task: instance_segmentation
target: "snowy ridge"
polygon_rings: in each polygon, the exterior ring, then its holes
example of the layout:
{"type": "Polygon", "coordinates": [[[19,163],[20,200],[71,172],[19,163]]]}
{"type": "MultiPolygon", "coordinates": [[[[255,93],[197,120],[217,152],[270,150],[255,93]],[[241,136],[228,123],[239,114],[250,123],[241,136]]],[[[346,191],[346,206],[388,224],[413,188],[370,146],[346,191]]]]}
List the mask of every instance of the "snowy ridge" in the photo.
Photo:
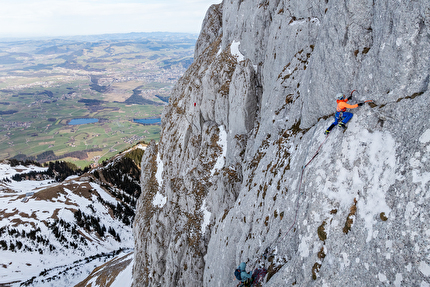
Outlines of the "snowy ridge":
{"type": "Polygon", "coordinates": [[[135,201],[134,195],[139,194],[130,189],[139,176],[137,165],[133,176],[114,169],[119,166],[130,171],[132,162],[128,160],[124,166],[124,157],[116,157],[112,162],[81,176],[70,176],[60,183],[52,179],[45,179],[46,175],[36,176],[40,180],[27,180],[23,175],[20,182],[11,179],[14,175],[32,172],[46,172],[47,168],[19,165],[12,167],[6,162],[0,164],[0,206],[0,268],[0,284],[10,284],[17,287],[23,282],[28,286],[73,286],[87,277],[96,266],[102,264],[123,250],[130,250],[133,246],[131,224],[134,214],[132,205],[135,201]],[[115,186],[111,175],[115,172],[118,178],[127,179],[126,192],[115,186]],[[108,175],[111,182],[107,184],[102,179],[108,175]],[[119,196],[128,202],[118,200],[119,196]]]}
{"type": "MultiPolygon", "coordinates": [[[[131,248],[133,244],[131,229],[111,217],[109,209],[98,200],[99,196],[104,199],[108,198],[112,201],[112,197],[97,184],[73,179],[59,184],[52,185],[41,189],[39,182],[22,182],[17,188],[21,188],[25,184],[27,194],[31,190],[34,194],[25,198],[22,192],[0,194],[0,211],[2,215],[0,222],[0,227],[3,231],[0,237],[3,248],[0,252],[0,263],[3,267],[0,271],[0,283],[19,281],[24,281],[40,274],[43,270],[53,268],[57,266],[71,264],[75,261],[89,256],[93,256],[103,252],[107,253],[125,247],[131,248]],[[101,237],[96,230],[80,227],[76,224],[75,215],[77,209],[87,215],[100,220],[98,225],[105,229],[105,236],[101,237]],[[109,227],[119,234],[120,242],[106,231],[109,227]],[[4,251],[5,245],[11,251],[4,251]],[[64,222],[68,225],[60,224],[60,221],[64,222]],[[24,236],[17,234],[27,234],[24,236]]],[[[10,191],[15,185],[7,185],[10,191]]],[[[82,276],[86,277],[85,271],[82,276]]]]}
{"type": "Polygon", "coordinates": [[[131,286],[132,275],[133,257],[134,257],[132,252],[123,252],[111,260],[102,265],[97,268],[83,281],[76,285],[76,287],[83,287],[87,286],[98,287],[102,287],[106,286],[113,287],[122,287],[131,286]]]}
{"type": "Polygon", "coordinates": [[[44,171],[45,171],[49,168],[34,166],[36,165],[31,165],[27,166],[19,165],[13,167],[9,164],[3,162],[1,163],[0,164],[0,175],[4,178],[11,178],[13,175],[21,173],[27,173],[33,171],[37,172],[44,171]]]}

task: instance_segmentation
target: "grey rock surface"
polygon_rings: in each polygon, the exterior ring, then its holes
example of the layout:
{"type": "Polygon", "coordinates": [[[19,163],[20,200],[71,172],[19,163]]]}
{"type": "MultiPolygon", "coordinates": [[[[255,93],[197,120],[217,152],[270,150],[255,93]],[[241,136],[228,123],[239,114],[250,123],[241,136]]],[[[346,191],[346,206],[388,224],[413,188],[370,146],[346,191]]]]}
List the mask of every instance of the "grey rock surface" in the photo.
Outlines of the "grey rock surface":
{"type": "Polygon", "coordinates": [[[306,0],[286,1],[247,0],[223,2],[210,8],[203,23],[201,35],[196,45],[194,62],[176,85],[163,115],[161,140],[146,150],[142,162],[142,192],[134,225],[135,247],[133,286],[236,286],[233,270],[241,261],[247,262],[249,270],[262,266],[270,270],[263,286],[430,286],[430,119],[429,71],[430,67],[430,2],[426,0],[404,1],[332,0],[320,1],[306,0]],[[336,105],[334,97],[337,92],[348,94],[355,89],[351,103],[374,100],[352,111],[354,115],[345,131],[336,127],[327,138],[322,132],[332,123],[336,105]]]}

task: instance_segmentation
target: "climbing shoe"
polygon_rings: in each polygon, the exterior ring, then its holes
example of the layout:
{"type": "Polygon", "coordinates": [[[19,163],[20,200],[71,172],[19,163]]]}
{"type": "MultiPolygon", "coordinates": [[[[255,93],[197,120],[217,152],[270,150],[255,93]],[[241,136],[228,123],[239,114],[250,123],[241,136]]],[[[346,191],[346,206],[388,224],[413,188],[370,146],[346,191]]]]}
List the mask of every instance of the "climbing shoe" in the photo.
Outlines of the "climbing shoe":
{"type": "Polygon", "coordinates": [[[340,127],[345,129],[346,127],[346,125],[342,122],[341,122],[337,125],[340,127]]]}
{"type": "Polygon", "coordinates": [[[325,130],[324,135],[327,135],[331,132],[328,130],[329,129],[325,130]]]}

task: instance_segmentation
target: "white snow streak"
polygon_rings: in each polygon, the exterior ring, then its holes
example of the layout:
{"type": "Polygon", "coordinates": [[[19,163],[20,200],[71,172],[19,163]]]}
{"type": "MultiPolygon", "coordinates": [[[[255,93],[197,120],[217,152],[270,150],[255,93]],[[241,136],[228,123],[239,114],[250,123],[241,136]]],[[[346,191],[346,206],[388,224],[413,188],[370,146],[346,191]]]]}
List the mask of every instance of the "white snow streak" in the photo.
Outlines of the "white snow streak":
{"type": "Polygon", "coordinates": [[[114,204],[118,203],[117,202],[117,200],[109,194],[97,184],[92,182],[90,182],[91,187],[96,190],[99,194],[101,198],[107,202],[114,204]]]}
{"type": "Polygon", "coordinates": [[[219,170],[223,168],[225,163],[225,159],[227,150],[227,134],[225,129],[224,126],[219,126],[220,131],[219,138],[219,139],[217,143],[222,149],[222,153],[218,158],[212,170],[211,171],[211,176],[213,176],[217,170],[219,170]]]}
{"type": "Polygon", "coordinates": [[[158,152],[157,157],[157,168],[156,177],[159,187],[161,187],[163,183],[162,172],[163,174],[164,167],[163,163],[160,157],[160,155],[158,152]]]}
{"type": "Polygon", "coordinates": [[[211,212],[208,211],[206,205],[206,200],[204,200],[202,205],[201,210],[203,213],[203,222],[201,228],[203,234],[205,233],[206,229],[210,222],[211,212]]]}
{"type": "Polygon", "coordinates": [[[241,53],[239,50],[240,42],[234,41],[233,42],[231,45],[231,54],[236,57],[238,62],[243,61],[245,58],[241,53]]]}
{"type": "Polygon", "coordinates": [[[155,174],[158,184],[158,191],[156,195],[154,196],[153,201],[153,205],[158,207],[161,208],[167,203],[167,198],[163,195],[160,192],[163,182],[162,173],[163,175],[164,166],[159,153],[157,155],[157,169],[156,176],[155,174]]]}

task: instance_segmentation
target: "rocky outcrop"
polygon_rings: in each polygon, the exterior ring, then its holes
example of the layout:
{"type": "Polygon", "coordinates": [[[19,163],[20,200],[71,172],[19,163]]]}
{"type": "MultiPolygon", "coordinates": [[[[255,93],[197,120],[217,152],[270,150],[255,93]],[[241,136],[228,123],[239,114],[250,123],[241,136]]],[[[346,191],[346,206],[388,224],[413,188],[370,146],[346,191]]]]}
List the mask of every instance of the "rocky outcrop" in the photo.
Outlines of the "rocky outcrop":
{"type": "Polygon", "coordinates": [[[264,286],[353,286],[402,285],[430,286],[429,223],[430,150],[429,93],[430,8],[427,0],[403,2],[381,1],[280,1],[224,1],[208,10],[195,51],[195,61],[176,85],[163,115],[161,140],[146,150],[142,163],[142,191],[134,227],[135,243],[134,286],[234,286],[233,269],[244,260],[250,269],[262,265],[270,269],[264,286]],[[351,102],[361,102],[371,98],[374,102],[353,110],[354,116],[345,132],[336,127],[327,139],[323,133],[333,120],[335,105],[334,95],[339,92],[348,93],[355,89],[351,102]]]}

